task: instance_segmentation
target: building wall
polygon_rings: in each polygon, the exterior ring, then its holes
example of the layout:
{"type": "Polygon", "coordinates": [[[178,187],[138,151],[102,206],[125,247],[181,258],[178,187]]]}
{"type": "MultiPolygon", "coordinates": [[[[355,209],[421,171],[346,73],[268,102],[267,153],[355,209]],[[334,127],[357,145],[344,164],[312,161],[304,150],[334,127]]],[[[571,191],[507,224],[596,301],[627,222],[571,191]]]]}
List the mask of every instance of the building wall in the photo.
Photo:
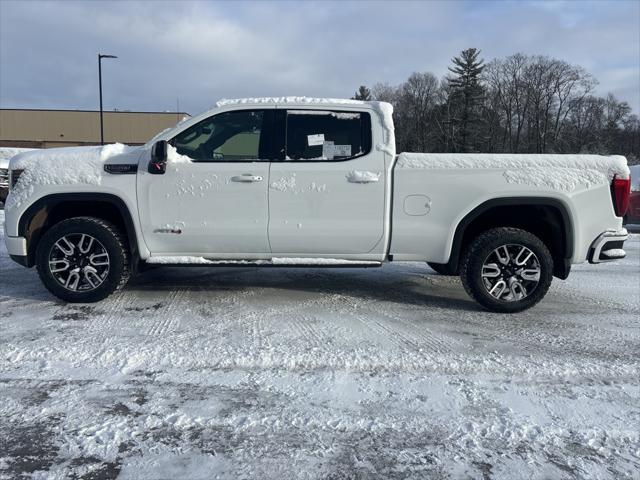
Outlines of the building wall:
{"type": "MultiPolygon", "coordinates": [[[[0,147],[15,147],[48,148],[65,146],[100,144],[100,123],[98,111],[56,110],[0,109],[0,147]]],[[[188,114],[175,112],[122,112],[104,111],[104,143],[118,142],[132,145],[145,143],[158,132],[173,126],[188,114]]]]}

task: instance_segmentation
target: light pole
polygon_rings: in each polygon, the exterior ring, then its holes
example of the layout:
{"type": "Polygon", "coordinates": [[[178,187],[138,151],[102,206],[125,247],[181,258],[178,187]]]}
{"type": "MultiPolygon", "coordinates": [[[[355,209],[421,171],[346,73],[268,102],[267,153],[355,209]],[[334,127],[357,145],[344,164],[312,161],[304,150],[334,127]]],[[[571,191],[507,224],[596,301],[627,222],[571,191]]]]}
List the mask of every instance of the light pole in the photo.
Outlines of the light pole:
{"type": "Polygon", "coordinates": [[[108,55],[98,54],[99,72],[99,90],[100,112],[100,127],[101,145],[104,145],[103,121],[103,111],[102,90],[101,62],[103,58],[117,58],[117,56],[112,55],[108,55]]]}

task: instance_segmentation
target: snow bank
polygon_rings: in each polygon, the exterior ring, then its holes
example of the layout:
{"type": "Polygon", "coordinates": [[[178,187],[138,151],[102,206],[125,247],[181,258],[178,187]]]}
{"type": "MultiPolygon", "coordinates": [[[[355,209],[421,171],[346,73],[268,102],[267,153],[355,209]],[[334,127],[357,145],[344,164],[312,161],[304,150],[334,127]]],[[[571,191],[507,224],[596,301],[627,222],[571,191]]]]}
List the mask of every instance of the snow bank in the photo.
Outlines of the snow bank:
{"type": "Polygon", "coordinates": [[[364,101],[349,99],[325,98],[308,97],[300,96],[291,96],[289,97],[260,97],[236,99],[222,99],[216,103],[216,107],[222,107],[230,105],[259,104],[305,104],[323,106],[343,105],[352,106],[358,106],[367,105],[372,107],[380,117],[383,125],[384,135],[383,142],[376,145],[376,149],[384,152],[392,156],[396,154],[394,126],[392,117],[393,111],[392,105],[386,102],[372,101],[364,101]]]}
{"type": "Polygon", "coordinates": [[[625,157],[621,156],[534,154],[436,154],[402,153],[398,156],[397,167],[408,169],[503,169],[505,179],[510,183],[524,184],[536,186],[543,186],[559,190],[571,191],[579,185],[589,186],[609,182],[615,177],[629,178],[630,173],[625,157]]]}
{"type": "Polygon", "coordinates": [[[71,147],[37,150],[30,151],[18,154],[11,159],[10,168],[13,170],[24,169],[16,186],[12,189],[4,208],[9,211],[19,206],[33,194],[36,187],[51,185],[73,185],[77,184],[94,185],[99,185],[104,174],[103,166],[106,160],[116,155],[121,154],[136,148],[117,143],[103,146],[71,147]]]}

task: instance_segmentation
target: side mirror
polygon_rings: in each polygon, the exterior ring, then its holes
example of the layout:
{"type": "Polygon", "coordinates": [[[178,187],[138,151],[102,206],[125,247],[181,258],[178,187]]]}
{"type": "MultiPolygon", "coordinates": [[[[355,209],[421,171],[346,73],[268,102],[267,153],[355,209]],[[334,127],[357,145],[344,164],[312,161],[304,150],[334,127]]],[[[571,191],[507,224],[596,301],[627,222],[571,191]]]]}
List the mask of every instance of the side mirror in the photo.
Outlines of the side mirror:
{"type": "Polygon", "coordinates": [[[167,154],[167,142],[164,140],[159,140],[152,146],[151,153],[151,159],[148,168],[148,172],[151,174],[163,174],[166,172],[167,154]]]}

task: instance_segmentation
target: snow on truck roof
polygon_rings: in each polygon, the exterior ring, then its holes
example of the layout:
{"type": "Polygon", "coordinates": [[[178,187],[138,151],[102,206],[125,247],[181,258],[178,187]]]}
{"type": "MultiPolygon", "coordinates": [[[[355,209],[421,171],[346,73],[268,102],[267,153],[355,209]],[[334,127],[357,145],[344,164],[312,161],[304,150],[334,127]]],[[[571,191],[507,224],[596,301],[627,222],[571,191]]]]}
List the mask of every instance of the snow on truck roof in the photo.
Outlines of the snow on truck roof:
{"type": "Polygon", "coordinates": [[[285,97],[256,97],[233,99],[222,99],[216,103],[216,107],[221,107],[229,105],[246,104],[282,104],[314,105],[322,106],[333,105],[345,105],[358,106],[369,105],[373,106],[382,102],[355,100],[351,99],[325,98],[297,96],[289,96],[285,97]]]}

